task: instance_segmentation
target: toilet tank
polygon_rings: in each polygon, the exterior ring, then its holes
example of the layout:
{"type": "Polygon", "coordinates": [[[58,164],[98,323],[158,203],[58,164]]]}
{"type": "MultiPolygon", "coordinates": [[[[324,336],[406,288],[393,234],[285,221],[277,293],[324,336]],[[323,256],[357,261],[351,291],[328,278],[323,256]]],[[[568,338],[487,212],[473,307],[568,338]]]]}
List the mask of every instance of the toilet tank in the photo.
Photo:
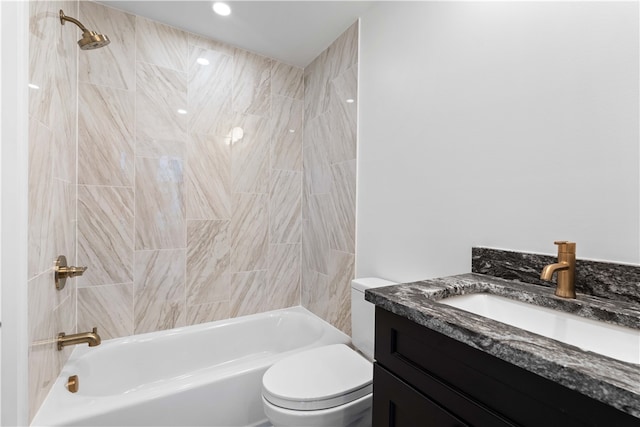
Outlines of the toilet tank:
{"type": "Polygon", "coordinates": [[[373,361],[375,320],[375,306],[371,303],[365,300],[365,290],[380,287],[397,284],[398,283],[378,278],[361,278],[352,280],[351,291],[351,307],[352,339],[353,345],[365,355],[369,359],[373,361]]]}

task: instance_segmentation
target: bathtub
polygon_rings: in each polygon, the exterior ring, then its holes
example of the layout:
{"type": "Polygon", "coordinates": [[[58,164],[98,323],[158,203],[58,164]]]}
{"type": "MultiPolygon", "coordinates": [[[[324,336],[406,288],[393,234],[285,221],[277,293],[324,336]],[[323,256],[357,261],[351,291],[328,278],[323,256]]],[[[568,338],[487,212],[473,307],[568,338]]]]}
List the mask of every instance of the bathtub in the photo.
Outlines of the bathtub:
{"type": "Polygon", "coordinates": [[[83,344],[75,348],[33,421],[32,426],[170,426],[206,426],[268,425],[262,408],[261,391],[261,379],[267,368],[283,357],[308,348],[334,343],[350,343],[349,337],[300,306],[250,316],[105,341],[100,346],[91,348],[83,344]],[[70,375],[79,375],[79,389],[77,393],[70,393],[65,386],[70,375]]]}

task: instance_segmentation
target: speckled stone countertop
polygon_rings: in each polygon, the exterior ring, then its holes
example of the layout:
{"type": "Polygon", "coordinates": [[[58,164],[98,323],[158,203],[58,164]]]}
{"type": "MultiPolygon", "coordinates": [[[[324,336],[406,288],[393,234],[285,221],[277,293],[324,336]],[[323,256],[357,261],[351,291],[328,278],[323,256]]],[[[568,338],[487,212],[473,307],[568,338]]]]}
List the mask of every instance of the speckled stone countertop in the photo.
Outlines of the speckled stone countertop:
{"type": "Polygon", "coordinates": [[[377,306],[548,379],[640,418],[640,365],[620,361],[591,352],[459,309],[442,304],[437,301],[450,296],[483,292],[497,295],[612,323],[640,329],[640,306],[632,302],[610,300],[579,294],[576,299],[564,299],[554,296],[552,288],[499,278],[482,274],[470,273],[461,275],[366,290],[366,299],[377,306]]]}

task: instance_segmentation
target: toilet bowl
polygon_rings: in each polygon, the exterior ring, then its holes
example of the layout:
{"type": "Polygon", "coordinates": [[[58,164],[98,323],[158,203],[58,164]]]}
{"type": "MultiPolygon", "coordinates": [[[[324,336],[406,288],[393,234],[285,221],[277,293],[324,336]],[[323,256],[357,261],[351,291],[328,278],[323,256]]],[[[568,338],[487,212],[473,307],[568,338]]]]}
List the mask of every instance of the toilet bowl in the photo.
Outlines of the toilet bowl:
{"type": "Polygon", "coordinates": [[[265,414],[274,427],[295,426],[367,427],[371,425],[373,365],[374,306],[364,300],[364,289],[391,285],[396,283],[381,279],[371,278],[353,280],[352,285],[352,320],[353,344],[362,350],[363,355],[343,344],[337,344],[314,348],[285,358],[274,364],[264,373],[262,396],[265,414]]]}

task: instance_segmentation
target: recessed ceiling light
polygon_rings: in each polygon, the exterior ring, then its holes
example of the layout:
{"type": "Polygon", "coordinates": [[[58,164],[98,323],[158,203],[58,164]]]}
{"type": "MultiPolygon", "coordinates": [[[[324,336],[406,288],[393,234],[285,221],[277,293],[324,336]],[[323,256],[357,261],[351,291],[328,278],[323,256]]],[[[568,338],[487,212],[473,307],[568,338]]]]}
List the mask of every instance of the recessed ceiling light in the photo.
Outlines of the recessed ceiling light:
{"type": "Polygon", "coordinates": [[[186,115],[188,113],[187,110],[183,109],[179,109],[178,108],[177,113],[184,115],[186,115]]]}
{"type": "Polygon", "coordinates": [[[346,99],[346,103],[354,103],[355,101],[354,99],[350,98],[348,99],[346,99]]]}
{"type": "Polygon", "coordinates": [[[203,65],[205,66],[210,64],[209,60],[205,58],[199,57],[201,58],[197,58],[196,62],[201,65],[203,65]]]}
{"type": "Polygon", "coordinates": [[[215,2],[212,7],[213,11],[217,14],[222,16],[226,16],[230,15],[231,11],[231,10],[230,6],[225,3],[221,2],[215,2]]]}

